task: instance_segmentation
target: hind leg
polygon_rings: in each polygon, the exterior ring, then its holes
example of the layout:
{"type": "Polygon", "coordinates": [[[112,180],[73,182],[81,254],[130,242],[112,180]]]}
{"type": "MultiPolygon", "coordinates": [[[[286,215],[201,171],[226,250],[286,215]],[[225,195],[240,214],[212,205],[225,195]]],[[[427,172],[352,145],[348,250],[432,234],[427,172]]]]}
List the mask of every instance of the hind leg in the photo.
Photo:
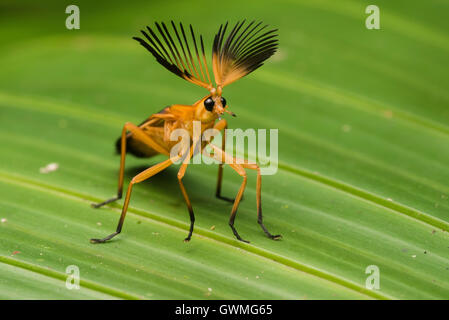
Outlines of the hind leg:
{"type": "Polygon", "coordinates": [[[118,187],[117,196],[104,201],[100,203],[93,203],[91,207],[98,208],[109,203],[113,202],[122,198],[124,177],[124,173],[126,153],[126,139],[128,131],[143,141],[149,146],[155,150],[163,154],[167,154],[167,152],[164,148],[159,145],[150,137],[146,134],[138,127],[133,124],[128,122],[124,126],[122,130],[121,139],[121,155],[119,173],[118,187]]]}
{"type": "Polygon", "coordinates": [[[135,176],[129,184],[127,192],[121,214],[120,219],[115,232],[104,238],[100,239],[90,239],[91,243],[103,243],[111,239],[121,232],[122,228],[126,215],[129,203],[133,185],[141,182],[148,179],[173,164],[172,159],[168,159],[151,167],[147,169],[135,176]]]}

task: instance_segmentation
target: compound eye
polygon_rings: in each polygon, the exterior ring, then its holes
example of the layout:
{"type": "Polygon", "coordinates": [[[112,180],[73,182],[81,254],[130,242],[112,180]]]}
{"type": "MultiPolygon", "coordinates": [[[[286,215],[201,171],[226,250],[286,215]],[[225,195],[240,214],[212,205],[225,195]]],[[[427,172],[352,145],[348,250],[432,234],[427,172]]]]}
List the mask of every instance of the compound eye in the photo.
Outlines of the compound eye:
{"type": "Polygon", "coordinates": [[[221,97],[221,102],[223,107],[225,107],[227,102],[226,103],[226,99],[223,97],[221,97]]]}
{"type": "Polygon", "coordinates": [[[212,111],[215,103],[213,99],[209,97],[210,98],[208,98],[204,101],[204,105],[207,111],[212,111]]]}

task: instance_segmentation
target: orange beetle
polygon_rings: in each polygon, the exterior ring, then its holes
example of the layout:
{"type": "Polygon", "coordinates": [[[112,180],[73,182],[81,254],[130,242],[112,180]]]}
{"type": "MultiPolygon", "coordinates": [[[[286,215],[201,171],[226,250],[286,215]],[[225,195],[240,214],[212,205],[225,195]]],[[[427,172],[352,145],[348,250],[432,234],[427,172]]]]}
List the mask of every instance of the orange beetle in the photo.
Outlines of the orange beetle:
{"type": "MultiPolygon", "coordinates": [[[[91,243],[104,243],[121,232],[129,203],[133,186],[155,175],[181,159],[181,155],[174,157],[170,156],[170,151],[177,142],[169,140],[171,133],[178,128],[185,129],[190,134],[191,146],[185,155],[177,176],[190,216],[190,231],[185,241],[190,241],[193,231],[195,218],[192,206],[182,181],[189,161],[196,153],[198,149],[202,149],[207,145],[194,138],[192,133],[193,121],[201,122],[201,133],[207,129],[213,128],[221,131],[227,129],[227,121],[221,118],[224,112],[235,115],[229,111],[226,101],[222,96],[223,88],[260,67],[264,61],[275,53],[278,45],[276,30],[268,30],[267,26],[253,21],[245,25],[245,21],[237,22],[225,38],[228,23],[221,25],[214,39],[212,51],[212,65],[216,86],[212,84],[207,63],[202,35],[199,39],[200,51],[191,25],[189,38],[181,23],[178,27],[172,22],[170,31],[164,23],[156,23],[154,30],[148,26],[146,31],[141,31],[145,39],[133,37],[151,53],[161,65],[178,76],[209,91],[207,95],[192,105],[172,105],[151,116],[138,126],[127,122],[123,128],[121,137],[117,140],[117,150],[121,156],[117,196],[92,206],[97,208],[122,198],[124,177],[125,159],[127,152],[139,157],[149,157],[159,154],[168,155],[168,159],[152,166],[135,176],[129,184],[117,229],[114,233],[102,239],[91,239],[91,243]]],[[[261,173],[258,164],[241,163],[225,152],[225,135],[223,135],[222,147],[219,148],[211,143],[207,143],[214,151],[209,156],[219,161],[218,179],[216,196],[221,199],[233,202],[229,224],[237,239],[246,242],[239,235],[234,226],[235,216],[247,182],[246,169],[257,170],[257,202],[258,222],[267,236],[272,239],[278,239],[281,235],[272,235],[263,224],[261,204],[261,173]],[[228,164],[244,179],[234,200],[221,196],[223,162],[228,164]]]]}

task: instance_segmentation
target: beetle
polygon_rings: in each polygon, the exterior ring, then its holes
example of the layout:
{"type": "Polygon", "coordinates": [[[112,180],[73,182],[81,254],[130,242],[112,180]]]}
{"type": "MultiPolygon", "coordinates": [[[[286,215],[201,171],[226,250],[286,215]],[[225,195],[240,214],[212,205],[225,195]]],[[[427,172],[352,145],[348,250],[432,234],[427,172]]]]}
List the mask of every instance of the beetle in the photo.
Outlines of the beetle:
{"type": "Polygon", "coordinates": [[[171,133],[178,128],[186,129],[190,136],[191,147],[183,153],[183,160],[177,175],[180,188],[186,203],[190,218],[190,229],[185,241],[190,241],[193,232],[195,217],[191,203],[183,183],[183,179],[190,159],[195,155],[198,149],[203,149],[207,144],[214,152],[209,155],[219,162],[216,197],[233,203],[229,220],[229,224],[236,238],[241,241],[249,242],[241,238],[234,225],[237,210],[247,183],[247,175],[245,169],[257,170],[256,190],[258,222],[267,236],[272,239],[279,239],[281,235],[272,235],[263,224],[261,201],[261,172],[258,164],[244,163],[237,163],[236,159],[225,152],[225,135],[222,136],[222,148],[209,143],[200,142],[193,137],[192,124],[195,120],[201,123],[201,133],[212,128],[222,131],[227,129],[227,121],[221,117],[225,112],[235,116],[228,108],[226,100],[222,95],[223,88],[262,66],[264,61],[275,53],[278,46],[277,29],[269,29],[260,22],[253,21],[248,23],[244,20],[236,23],[227,34],[228,23],[221,25],[214,38],[212,49],[212,64],[215,86],[211,82],[202,36],[197,38],[191,25],[187,33],[181,22],[177,27],[171,20],[171,32],[165,23],[155,23],[155,27],[141,30],[143,37],[133,37],[156,58],[157,62],[176,75],[209,91],[207,95],[191,105],[172,105],[151,116],[137,126],[129,122],[124,125],[121,136],[116,143],[117,150],[120,155],[120,164],[117,196],[100,203],[92,204],[95,209],[122,198],[123,192],[125,161],[126,154],[130,153],[138,157],[151,157],[158,154],[167,155],[169,158],[150,167],[133,177],[128,187],[119,222],[115,232],[102,239],[91,239],[91,243],[104,243],[121,232],[128,207],[133,186],[166,169],[181,158],[181,153],[174,157],[169,154],[176,142],[170,140],[171,133]],[[243,180],[235,199],[230,199],[221,195],[221,188],[224,162],[237,172],[243,180]]]}

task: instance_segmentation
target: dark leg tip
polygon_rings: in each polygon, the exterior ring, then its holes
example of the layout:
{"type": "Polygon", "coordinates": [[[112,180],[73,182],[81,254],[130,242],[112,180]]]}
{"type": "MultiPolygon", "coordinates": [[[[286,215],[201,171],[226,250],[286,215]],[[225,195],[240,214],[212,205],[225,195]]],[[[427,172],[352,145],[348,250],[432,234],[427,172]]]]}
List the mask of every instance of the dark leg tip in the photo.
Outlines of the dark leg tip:
{"type": "Polygon", "coordinates": [[[101,243],[103,243],[107,241],[103,239],[90,239],[90,243],[94,244],[101,243]]]}
{"type": "Polygon", "coordinates": [[[219,199],[223,200],[227,202],[234,203],[235,201],[235,199],[227,198],[229,197],[219,196],[217,195],[216,197],[219,199]]]}
{"type": "Polygon", "coordinates": [[[250,243],[250,242],[241,238],[241,237],[235,228],[232,222],[229,223],[229,224],[232,230],[234,235],[237,239],[238,240],[246,243],[250,243]]]}
{"type": "MultiPolygon", "coordinates": [[[[224,196],[218,195],[216,195],[217,198],[231,203],[233,204],[235,202],[235,198],[229,198],[224,196]]],[[[244,200],[244,196],[242,194],[242,197],[240,201],[243,201],[244,200]]]]}
{"type": "Polygon", "coordinates": [[[183,240],[185,243],[186,243],[190,242],[191,238],[192,237],[188,237],[183,240]]]}
{"type": "Polygon", "coordinates": [[[100,243],[104,243],[116,236],[116,235],[120,233],[121,232],[116,232],[102,239],[94,239],[96,238],[90,239],[90,242],[94,244],[100,243]]]}
{"type": "Polygon", "coordinates": [[[94,208],[99,208],[105,205],[116,201],[121,199],[121,195],[118,196],[107,200],[106,200],[100,203],[93,203],[90,205],[94,208]]]}
{"type": "Polygon", "coordinates": [[[267,235],[267,237],[273,240],[278,240],[282,238],[282,235],[272,235],[267,229],[263,223],[261,217],[260,219],[259,217],[258,222],[266,235],[267,235]]]}

